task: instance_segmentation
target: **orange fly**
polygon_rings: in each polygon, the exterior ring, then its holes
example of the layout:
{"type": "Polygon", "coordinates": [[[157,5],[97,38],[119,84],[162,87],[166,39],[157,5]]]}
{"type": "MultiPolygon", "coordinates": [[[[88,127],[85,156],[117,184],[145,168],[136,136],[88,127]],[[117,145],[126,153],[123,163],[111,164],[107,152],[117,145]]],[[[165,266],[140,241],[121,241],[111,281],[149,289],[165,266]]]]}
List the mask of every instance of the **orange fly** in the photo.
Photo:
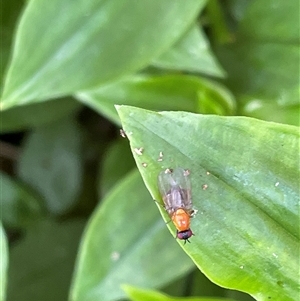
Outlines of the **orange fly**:
{"type": "Polygon", "coordinates": [[[192,209],[191,190],[191,183],[189,177],[189,171],[182,168],[176,168],[175,170],[167,169],[161,172],[158,177],[158,185],[160,193],[164,202],[165,208],[169,215],[177,230],[176,237],[179,239],[189,242],[189,238],[194,234],[190,228],[190,219],[195,211],[192,209]]]}

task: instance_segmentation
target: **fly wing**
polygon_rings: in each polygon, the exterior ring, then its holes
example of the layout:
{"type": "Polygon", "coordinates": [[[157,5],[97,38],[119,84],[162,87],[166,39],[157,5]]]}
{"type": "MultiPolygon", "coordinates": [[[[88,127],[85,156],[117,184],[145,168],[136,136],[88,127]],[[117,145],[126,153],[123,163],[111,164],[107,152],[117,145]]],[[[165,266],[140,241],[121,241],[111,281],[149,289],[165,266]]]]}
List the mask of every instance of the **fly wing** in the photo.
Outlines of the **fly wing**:
{"type": "Polygon", "coordinates": [[[177,168],[172,171],[170,170],[163,171],[159,174],[158,179],[158,186],[163,200],[167,211],[170,216],[174,212],[179,208],[183,208],[188,211],[192,210],[191,192],[191,184],[187,174],[183,168],[177,168]]]}
{"type": "Polygon", "coordinates": [[[172,215],[173,211],[174,212],[172,196],[170,193],[172,188],[172,181],[171,174],[166,172],[164,169],[163,171],[161,171],[158,177],[158,187],[166,209],[169,215],[172,215]]]}
{"type": "Polygon", "coordinates": [[[182,201],[183,201],[184,208],[188,211],[192,209],[191,189],[191,183],[188,172],[182,168],[175,168],[172,174],[172,177],[174,181],[180,188],[182,201]]]}

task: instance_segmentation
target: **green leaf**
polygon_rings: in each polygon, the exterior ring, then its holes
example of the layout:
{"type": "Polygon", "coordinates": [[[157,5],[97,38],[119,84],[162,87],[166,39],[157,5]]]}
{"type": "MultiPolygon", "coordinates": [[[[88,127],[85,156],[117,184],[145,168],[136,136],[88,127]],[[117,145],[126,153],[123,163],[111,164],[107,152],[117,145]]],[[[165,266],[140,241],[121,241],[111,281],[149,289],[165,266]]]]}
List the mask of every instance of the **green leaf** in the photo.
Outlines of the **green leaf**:
{"type": "MultiPolygon", "coordinates": [[[[209,28],[208,28],[210,35],[211,40],[216,44],[218,43],[222,44],[227,42],[232,39],[229,32],[228,28],[228,24],[230,24],[231,18],[231,14],[226,21],[224,14],[225,9],[232,4],[232,0],[228,1],[224,4],[217,0],[212,0],[208,2],[206,9],[204,20],[209,24],[209,28]]],[[[238,2],[245,1],[241,0],[238,2]]]]}
{"type": "Polygon", "coordinates": [[[235,100],[229,91],[218,83],[206,79],[188,75],[168,75],[162,76],[140,75],[127,77],[123,80],[113,84],[101,87],[98,89],[76,94],[76,97],[85,104],[91,107],[114,122],[120,125],[120,120],[116,113],[114,106],[116,104],[125,104],[139,106],[149,109],[156,110],[181,110],[224,115],[231,115],[235,110],[235,100]]]}
{"type": "Polygon", "coordinates": [[[5,301],[6,299],[6,292],[7,280],[8,260],[8,247],[5,232],[2,226],[2,224],[0,221],[0,247],[1,251],[0,270],[0,301],[5,301]]]}
{"type": "Polygon", "coordinates": [[[40,198],[34,193],[24,185],[14,180],[8,176],[0,172],[1,190],[0,198],[1,208],[1,217],[3,224],[7,227],[15,228],[19,227],[23,228],[28,226],[28,225],[42,216],[44,211],[42,207],[40,198]]]}
{"type": "Polygon", "coordinates": [[[76,201],[81,188],[82,176],[82,155],[81,151],[82,139],[80,129],[73,119],[68,119],[39,128],[31,133],[25,142],[20,160],[18,168],[18,173],[21,179],[37,191],[44,198],[48,210],[56,214],[61,214],[71,207],[76,201]]]}
{"type": "Polygon", "coordinates": [[[232,0],[228,2],[227,8],[229,12],[230,15],[235,22],[237,22],[243,19],[248,6],[252,3],[247,0],[232,0]]]}
{"type": "MultiPolygon", "coordinates": [[[[192,191],[194,207],[199,211],[193,220],[191,228],[195,234],[191,239],[191,243],[182,246],[195,263],[207,277],[221,286],[246,292],[258,300],[279,300],[293,300],[298,291],[299,281],[298,261],[299,237],[299,128],[280,124],[266,122],[244,117],[225,117],[201,115],[181,112],[165,112],[157,113],[126,106],[117,107],[125,131],[133,133],[129,137],[132,149],[143,147],[142,155],[133,152],[138,167],[146,185],[154,199],[160,200],[157,184],[157,175],[164,168],[173,168],[179,166],[191,170],[192,191]],[[159,151],[163,152],[163,162],[157,162],[159,151]],[[143,168],[142,163],[148,163],[148,168],[143,168]]],[[[164,218],[168,219],[165,211],[161,208],[164,218]]],[[[174,226],[169,222],[170,229],[174,233],[174,226]]]]}
{"type": "MultiPolygon", "coordinates": [[[[201,271],[197,269],[193,272],[192,276],[192,280],[190,286],[190,295],[195,296],[226,297],[228,297],[228,294],[234,291],[225,289],[211,282],[201,271]]],[[[243,301],[242,299],[238,299],[236,300],[243,301]]]]}
{"type": "Polygon", "coordinates": [[[100,175],[99,176],[98,195],[105,196],[103,195],[107,194],[112,187],[131,170],[135,167],[135,163],[130,150],[127,139],[120,138],[119,140],[115,140],[110,146],[107,150],[104,156],[103,166],[102,166],[100,175]],[[117,166],[117,172],[115,171],[117,166]]]}
{"type": "Polygon", "coordinates": [[[0,69],[0,94],[2,94],[4,72],[9,60],[13,35],[13,29],[17,20],[19,14],[25,2],[18,0],[12,0],[8,1],[1,1],[1,13],[0,34],[1,38],[0,49],[1,58],[0,69]]]}
{"type": "Polygon", "coordinates": [[[141,301],[139,300],[148,301],[200,301],[232,301],[232,299],[205,297],[188,297],[190,298],[182,297],[172,297],[153,290],[150,290],[142,289],[135,287],[127,285],[124,285],[123,288],[132,301],[141,301]]]}
{"type": "Polygon", "coordinates": [[[290,105],[283,104],[273,99],[268,100],[266,99],[258,99],[246,97],[239,97],[240,107],[239,114],[253,117],[269,121],[293,125],[300,126],[300,104],[290,105]]]}
{"type": "Polygon", "coordinates": [[[27,231],[26,236],[13,247],[11,249],[10,255],[11,259],[11,263],[9,271],[8,292],[8,300],[21,301],[27,300],[60,301],[66,301],[78,246],[84,225],[84,221],[80,220],[75,220],[59,223],[48,220],[43,220],[35,224],[31,229],[27,231]]]}
{"type": "Polygon", "coordinates": [[[177,70],[181,71],[183,70],[191,72],[199,72],[211,76],[224,77],[224,72],[216,60],[213,54],[209,48],[209,43],[202,30],[197,24],[194,24],[181,38],[177,43],[167,51],[153,61],[153,65],[162,68],[177,70]]]}
{"type": "Polygon", "coordinates": [[[240,25],[240,31],[245,35],[262,40],[266,40],[268,39],[274,41],[287,42],[288,44],[292,44],[296,42],[300,43],[299,36],[299,13],[296,8],[299,8],[299,2],[295,0],[291,0],[288,2],[281,0],[267,0],[263,2],[255,0],[248,7],[248,9],[240,25]],[[254,16],[260,20],[259,22],[253,18],[254,16]],[[289,15],[289,19],[285,17],[289,15]],[[272,28],[272,31],[268,30],[272,28]]]}
{"type": "Polygon", "coordinates": [[[280,0],[271,0],[261,1],[257,0],[250,3],[240,24],[238,30],[235,40],[232,44],[218,49],[220,55],[220,59],[229,76],[228,84],[231,90],[236,93],[238,100],[241,100],[240,110],[242,114],[279,122],[286,122],[297,125],[299,124],[299,114],[300,110],[299,97],[300,90],[299,77],[300,45],[299,32],[300,28],[299,17],[299,0],[293,0],[288,1],[280,0]],[[271,111],[269,110],[273,102],[273,107],[271,111]]]}
{"type": "Polygon", "coordinates": [[[43,103],[37,103],[14,108],[1,112],[1,123],[0,132],[5,132],[18,131],[30,128],[41,126],[58,120],[77,111],[81,106],[80,104],[73,99],[65,98],[51,101],[43,103]]]}
{"type": "Polygon", "coordinates": [[[28,3],[20,21],[17,31],[12,59],[6,78],[3,95],[2,108],[61,96],[83,90],[134,72],[145,67],[157,56],[164,52],[183,34],[196,18],[206,1],[204,0],[184,2],[180,0],[142,1],[129,0],[125,2],[117,0],[106,1],[102,0],[79,0],[75,2],[71,0],[33,0],[28,3]]]}
{"type": "Polygon", "coordinates": [[[174,238],[169,235],[165,225],[161,220],[156,209],[155,203],[151,198],[139,174],[136,170],[119,182],[95,212],[89,223],[82,241],[70,296],[71,301],[90,301],[99,300],[104,301],[125,298],[125,294],[120,286],[125,283],[152,288],[162,286],[184,274],[192,268],[193,264],[177,245],[174,238]],[[175,264],[179,261],[181,265],[175,264]]]}

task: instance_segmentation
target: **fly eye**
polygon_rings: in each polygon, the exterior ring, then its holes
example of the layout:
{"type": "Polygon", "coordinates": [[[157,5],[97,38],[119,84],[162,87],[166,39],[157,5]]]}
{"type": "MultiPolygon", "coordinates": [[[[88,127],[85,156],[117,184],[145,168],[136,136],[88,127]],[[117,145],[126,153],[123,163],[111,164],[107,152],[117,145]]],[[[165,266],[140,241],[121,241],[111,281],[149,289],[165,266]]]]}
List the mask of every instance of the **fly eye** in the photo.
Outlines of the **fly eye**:
{"type": "Polygon", "coordinates": [[[178,239],[188,241],[188,239],[193,235],[193,231],[192,233],[191,229],[186,230],[177,232],[177,237],[178,239]]]}

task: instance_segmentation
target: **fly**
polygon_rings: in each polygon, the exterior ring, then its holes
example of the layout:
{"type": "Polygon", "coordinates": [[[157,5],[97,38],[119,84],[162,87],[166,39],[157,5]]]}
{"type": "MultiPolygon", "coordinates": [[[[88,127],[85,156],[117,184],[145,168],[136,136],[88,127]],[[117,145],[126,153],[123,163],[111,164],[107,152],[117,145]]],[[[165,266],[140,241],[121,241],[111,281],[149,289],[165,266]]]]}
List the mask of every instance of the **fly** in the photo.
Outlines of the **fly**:
{"type": "Polygon", "coordinates": [[[160,193],[164,203],[165,208],[168,214],[175,226],[177,230],[176,234],[176,238],[186,241],[190,242],[189,239],[193,234],[192,230],[190,228],[190,219],[193,215],[194,211],[192,208],[193,204],[191,198],[191,183],[189,177],[189,171],[185,170],[182,168],[173,169],[167,169],[161,172],[158,177],[158,185],[160,193]]]}

